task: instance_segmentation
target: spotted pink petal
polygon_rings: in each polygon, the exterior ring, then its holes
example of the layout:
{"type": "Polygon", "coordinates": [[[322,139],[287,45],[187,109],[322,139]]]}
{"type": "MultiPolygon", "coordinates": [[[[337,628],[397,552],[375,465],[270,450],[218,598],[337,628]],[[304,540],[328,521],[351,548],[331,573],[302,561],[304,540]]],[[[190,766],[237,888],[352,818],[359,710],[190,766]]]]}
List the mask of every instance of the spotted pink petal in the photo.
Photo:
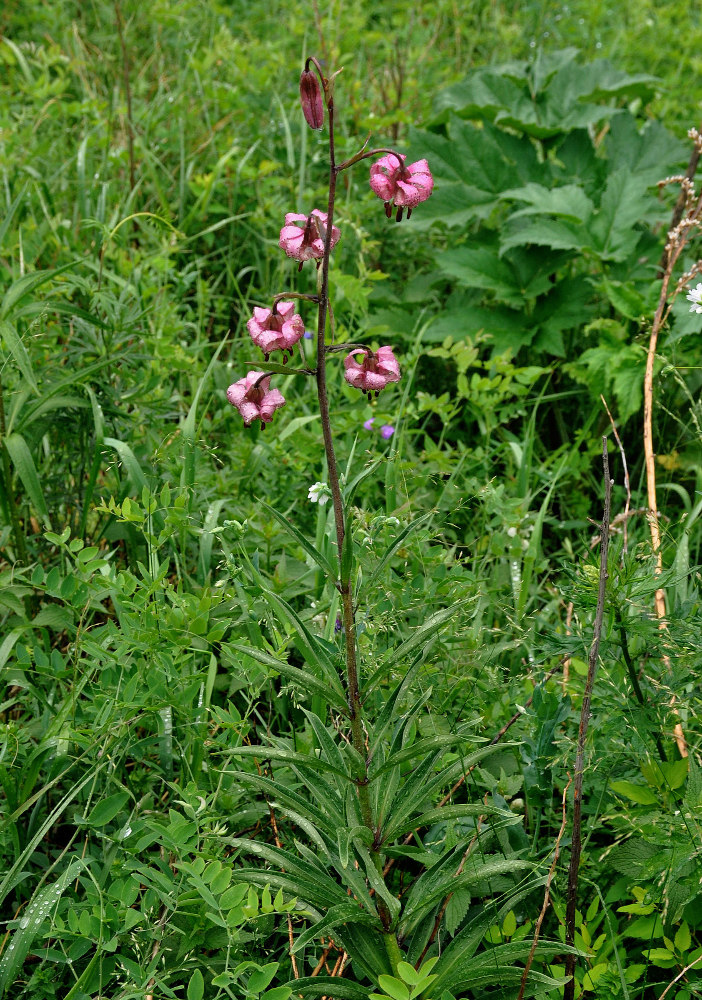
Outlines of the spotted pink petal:
{"type": "Polygon", "coordinates": [[[229,387],[227,391],[228,401],[238,409],[244,421],[245,426],[250,426],[254,420],[259,419],[265,424],[271,421],[275,410],[281,407],[286,401],[278,389],[270,389],[270,375],[263,376],[262,372],[250,371],[245,377],[229,387]]]}
{"type": "Polygon", "coordinates": [[[375,353],[362,349],[353,350],[344,360],[345,372],[345,379],[352,386],[360,389],[364,392],[379,392],[390,382],[399,381],[401,371],[390,346],[384,346],[375,353]],[[363,358],[359,364],[358,357],[363,358]]]}
{"type": "MultiPolygon", "coordinates": [[[[405,157],[401,155],[388,154],[372,165],[370,172],[370,185],[375,194],[386,202],[386,213],[389,217],[391,213],[390,205],[394,205],[401,210],[405,208],[411,210],[431,195],[434,183],[426,158],[406,166],[405,157]]],[[[399,222],[403,211],[399,211],[397,217],[399,222]]]]}

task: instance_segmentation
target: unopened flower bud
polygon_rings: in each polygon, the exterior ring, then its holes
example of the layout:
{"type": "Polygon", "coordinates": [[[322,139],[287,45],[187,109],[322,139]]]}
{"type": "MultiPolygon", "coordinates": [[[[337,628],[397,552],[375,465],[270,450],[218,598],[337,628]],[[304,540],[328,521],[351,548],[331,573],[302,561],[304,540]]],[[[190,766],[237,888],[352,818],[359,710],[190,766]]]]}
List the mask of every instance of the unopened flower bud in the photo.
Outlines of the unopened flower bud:
{"type": "Polygon", "coordinates": [[[317,75],[312,71],[304,70],[300,78],[300,94],[303,113],[308,126],[315,130],[321,130],[324,122],[324,109],[322,95],[317,75]]]}

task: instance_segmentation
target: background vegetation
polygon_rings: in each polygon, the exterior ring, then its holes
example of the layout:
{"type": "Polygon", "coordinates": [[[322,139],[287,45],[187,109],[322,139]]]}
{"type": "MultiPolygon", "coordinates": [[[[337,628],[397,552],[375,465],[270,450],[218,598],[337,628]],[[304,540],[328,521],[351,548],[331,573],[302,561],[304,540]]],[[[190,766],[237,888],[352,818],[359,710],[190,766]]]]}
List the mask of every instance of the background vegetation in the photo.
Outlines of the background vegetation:
{"type": "MultiPolygon", "coordinates": [[[[679,295],[658,347],[653,421],[663,539],[663,577],[657,577],[648,528],[641,435],[645,354],[660,287],[658,268],[678,188],[656,182],[687,167],[702,100],[700,13],[664,3],[403,3],[156,0],[152,3],[7,0],[0,13],[0,613],[2,825],[0,995],[30,999],[260,997],[283,1000],[294,993],[357,998],[379,988],[402,1000],[418,985],[384,976],[342,926],[313,930],[328,908],[304,879],[330,867],[299,803],[349,819],[342,786],[304,770],[344,740],[339,705],[290,669],[308,667],[316,678],[342,655],[335,598],[304,546],[264,504],[323,549],[330,529],[327,509],[306,502],[309,485],[325,478],[314,390],[294,373],[278,379],[288,404],[265,434],[243,427],[224,392],[256,355],[245,328],[253,308],[292,285],[292,267],[275,246],[285,212],[308,210],[325,198],[325,140],[304,128],[296,86],[306,53],[344,68],[337,85],[341,155],[352,155],[368,133],[430,160],[437,189],[407,223],[387,225],[362,166],[345,174],[332,279],[338,338],[394,344],[405,377],[371,406],[331,368],[333,422],[347,482],[366,469],[353,498],[353,533],[366,590],[358,645],[367,665],[367,709],[375,722],[396,711],[386,753],[400,753],[398,784],[432,758],[431,811],[463,776],[443,814],[395,830],[388,886],[405,909],[401,943],[409,961],[446,955],[423,996],[516,998],[562,820],[562,797],[572,769],[596,600],[602,506],[601,435],[609,435],[614,489],[607,603],[586,760],[576,995],[646,999],[702,996],[700,703],[700,319],[679,295]],[[433,896],[428,873],[479,844],[476,860],[456,889],[433,896]],[[656,586],[665,586],[669,627],[662,632],[653,610],[656,586]],[[621,460],[603,394],[628,461],[630,515],[621,460]],[[681,723],[689,756],[673,735],[681,723]]],[[[527,996],[561,992],[569,827],[565,829],[527,996]]],[[[341,898],[362,856],[362,845],[339,841],[336,875],[341,898]]],[[[696,264],[694,241],[678,273],[696,264]]],[[[312,271],[296,287],[313,292],[312,271]]]]}

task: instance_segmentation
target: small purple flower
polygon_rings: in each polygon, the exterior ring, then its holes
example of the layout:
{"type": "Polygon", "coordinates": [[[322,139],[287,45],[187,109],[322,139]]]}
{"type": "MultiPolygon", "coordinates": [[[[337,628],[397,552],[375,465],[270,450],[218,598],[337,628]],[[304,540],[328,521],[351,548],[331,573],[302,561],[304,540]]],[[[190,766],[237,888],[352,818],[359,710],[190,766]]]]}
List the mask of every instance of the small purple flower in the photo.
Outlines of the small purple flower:
{"type": "Polygon", "coordinates": [[[342,621],[340,616],[336,616],[335,627],[335,633],[339,633],[343,630],[343,626],[342,621]]]}
{"type": "Polygon", "coordinates": [[[381,436],[386,440],[392,437],[395,432],[395,428],[391,425],[382,425],[381,430],[381,436]]]}
{"type": "Polygon", "coordinates": [[[312,331],[306,330],[304,332],[304,339],[306,339],[310,340],[314,338],[314,334],[312,331]]]}
{"type": "Polygon", "coordinates": [[[370,418],[364,422],[363,425],[364,429],[368,431],[372,430],[375,418],[370,418]]]}

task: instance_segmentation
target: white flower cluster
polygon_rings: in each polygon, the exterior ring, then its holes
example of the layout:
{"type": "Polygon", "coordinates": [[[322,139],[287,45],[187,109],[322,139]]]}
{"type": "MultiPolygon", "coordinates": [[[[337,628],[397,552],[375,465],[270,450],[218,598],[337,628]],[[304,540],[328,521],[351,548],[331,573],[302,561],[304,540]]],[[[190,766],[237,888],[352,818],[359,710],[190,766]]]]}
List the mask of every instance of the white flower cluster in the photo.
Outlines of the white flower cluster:
{"type": "Polygon", "coordinates": [[[698,314],[702,314],[702,283],[698,283],[695,288],[688,292],[686,299],[692,303],[690,307],[690,311],[698,314]]]}
{"type": "Polygon", "coordinates": [[[331,491],[327,483],[323,482],[317,482],[308,489],[308,500],[314,503],[325,504],[331,497],[331,491]]]}

